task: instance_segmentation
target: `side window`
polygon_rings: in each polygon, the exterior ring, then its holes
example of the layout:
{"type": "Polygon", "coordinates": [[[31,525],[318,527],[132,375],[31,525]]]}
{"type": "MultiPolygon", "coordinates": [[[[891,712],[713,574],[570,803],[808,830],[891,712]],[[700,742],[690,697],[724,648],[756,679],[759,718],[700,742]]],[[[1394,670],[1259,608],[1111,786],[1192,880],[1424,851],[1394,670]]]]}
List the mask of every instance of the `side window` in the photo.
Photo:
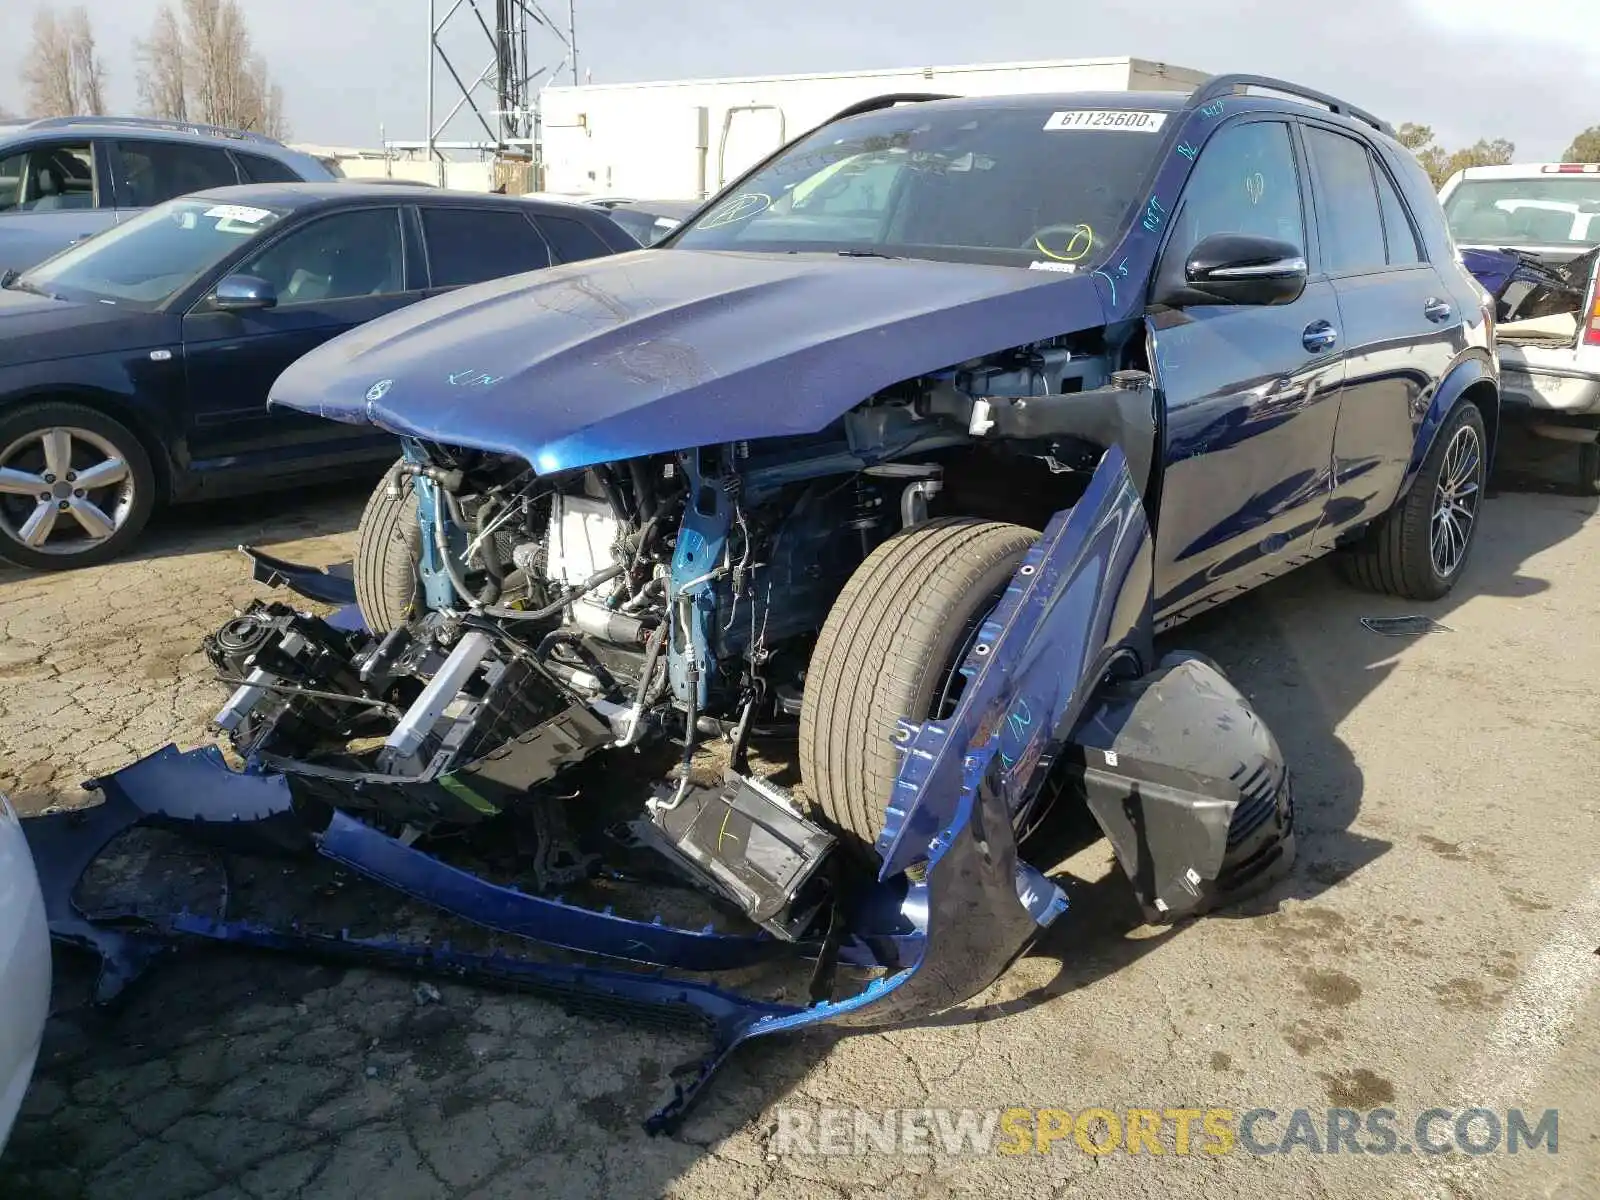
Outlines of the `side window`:
{"type": "Polygon", "coordinates": [[[237,269],[239,273],[260,277],[275,286],[280,306],[400,293],[404,290],[404,261],[398,208],[383,208],[339,213],[317,219],[291,232],[237,269]]]}
{"type": "Polygon", "coordinates": [[[95,207],[95,178],[93,154],[89,143],[63,143],[50,145],[38,145],[0,159],[0,212],[44,212],[95,207]]]}
{"type": "Polygon", "coordinates": [[[1389,260],[1372,165],[1367,149],[1358,140],[1320,128],[1308,126],[1304,132],[1320,185],[1318,215],[1324,268],[1331,274],[1349,274],[1382,269],[1389,260]]]}
{"type": "Polygon", "coordinates": [[[433,287],[464,285],[550,266],[549,250],[529,220],[515,212],[460,208],[423,208],[421,215],[433,287]]]}
{"type": "Polygon", "coordinates": [[[1416,233],[1393,182],[1380,162],[1374,164],[1384,228],[1388,263],[1392,266],[1412,265],[1423,261],[1416,233]]]}
{"type": "Polygon", "coordinates": [[[245,181],[257,183],[299,182],[300,178],[289,166],[275,159],[262,155],[243,153],[235,151],[235,156],[245,181]]]}
{"type": "Polygon", "coordinates": [[[1173,240],[1168,251],[1181,253],[1184,259],[1201,239],[1219,233],[1249,234],[1279,239],[1303,250],[1306,246],[1300,176],[1287,123],[1276,121],[1253,121],[1229,126],[1214,135],[1197,161],[1175,218],[1173,240]]]}
{"type": "Polygon", "coordinates": [[[177,196],[216,187],[236,185],[239,180],[232,161],[223,149],[180,142],[148,141],[119,141],[113,147],[113,163],[117,178],[120,206],[130,208],[147,208],[177,196]]]}
{"type": "Polygon", "coordinates": [[[604,256],[612,252],[600,237],[580,221],[574,219],[550,216],[541,214],[536,219],[558,262],[569,263],[604,256]]]}

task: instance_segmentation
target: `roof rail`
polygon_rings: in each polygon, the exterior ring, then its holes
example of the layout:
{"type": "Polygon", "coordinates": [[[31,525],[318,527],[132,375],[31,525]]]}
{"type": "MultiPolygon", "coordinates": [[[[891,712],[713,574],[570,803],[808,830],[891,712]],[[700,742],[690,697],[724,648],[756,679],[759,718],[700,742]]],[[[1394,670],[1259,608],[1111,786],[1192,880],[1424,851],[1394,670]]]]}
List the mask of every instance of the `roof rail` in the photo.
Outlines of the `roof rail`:
{"type": "Polygon", "coordinates": [[[822,125],[826,125],[842,119],[891,107],[901,103],[912,103],[960,98],[952,94],[908,93],[890,93],[863,100],[851,105],[828,118],[822,125]]]}
{"type": "Polygon", "coordinates": [[[1395,132],[1391,125],[1372,114],[1327,94],[1296,84],[1274,78],[1247,74],[1224,74],[1210,77],[1191,96],[1191,105],[1198,106],[1220,97],[1235,94],[1246,88],[1253,87],[1266,89],[1323,106],[1335,114],[1359,120],[1392,137],[1395,132]]]}
{"type": "Polygon", "coordinates": [[[279,140],[258,132],[201,123],[161,118],[110,116],[56,116],[33,120],[26,125],[31,129],[37,129],[89,125],[163,130],[226,138],[279,146],[284,145],[279,140]]]}

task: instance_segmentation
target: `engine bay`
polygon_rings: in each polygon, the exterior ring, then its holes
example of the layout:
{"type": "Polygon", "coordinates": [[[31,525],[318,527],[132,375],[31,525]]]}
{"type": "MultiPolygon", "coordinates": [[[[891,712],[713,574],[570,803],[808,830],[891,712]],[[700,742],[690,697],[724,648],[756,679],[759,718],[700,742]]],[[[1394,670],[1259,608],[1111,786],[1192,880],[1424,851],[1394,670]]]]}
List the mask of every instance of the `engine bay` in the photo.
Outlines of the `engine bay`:
{"type": "Polygon", "coordinates": [[[1105,357],[1062,341],[989,357],[879,394],[818,435],[722,444],[541,474],[521,459],[410,439],[383,486],[392,505],[415,506],[415,594],[389,627],[365,612],[366,628],[344,628],[281,603],[258,603],[206,640],[206,653],[232,694],[214,720],[241,756],[286,776],[298,802],[363,813],[408,837],[481,822],[530,801],[557,796],[563,770],[599,752],[675,742],[679,767],[642,803],[639,838],[737,904],[754,920],[787,939],[801,936],[824,906],[819,889],[836,837],[809,815],[804,799],[748,772],[750,738],[795,736],[812,642],[849,576],[886,537],[946,513],[984,512],[1040,529],[1051,512],[1069,507],[1106,446],[1125,440],[1136,481],[1148,476],[1153,407],[1148,375],[1108,372],[1105,357]],[[698,751],[717,745],[721,776],[694,771],[698,751]]]}

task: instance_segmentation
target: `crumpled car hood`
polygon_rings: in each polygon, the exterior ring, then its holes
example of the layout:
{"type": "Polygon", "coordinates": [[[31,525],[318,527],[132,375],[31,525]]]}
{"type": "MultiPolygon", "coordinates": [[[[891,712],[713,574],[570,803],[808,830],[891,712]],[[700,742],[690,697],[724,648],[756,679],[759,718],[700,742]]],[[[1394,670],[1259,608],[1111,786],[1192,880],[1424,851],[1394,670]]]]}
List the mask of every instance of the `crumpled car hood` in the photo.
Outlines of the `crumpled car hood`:
{"type": "Polygon", "coordinates": [[[995,350],[1100,325],[1106,318],[1090,277],[995,266],[813,254],[762,254],[674,250],[647,250],[502,279],[422,302],[353,330],[304,356],[278,378],[268,403],[348,422],[369,422],[396,434],[521,456],[542,473],[702,444],[816,432],[882,387],[995,350]]]}

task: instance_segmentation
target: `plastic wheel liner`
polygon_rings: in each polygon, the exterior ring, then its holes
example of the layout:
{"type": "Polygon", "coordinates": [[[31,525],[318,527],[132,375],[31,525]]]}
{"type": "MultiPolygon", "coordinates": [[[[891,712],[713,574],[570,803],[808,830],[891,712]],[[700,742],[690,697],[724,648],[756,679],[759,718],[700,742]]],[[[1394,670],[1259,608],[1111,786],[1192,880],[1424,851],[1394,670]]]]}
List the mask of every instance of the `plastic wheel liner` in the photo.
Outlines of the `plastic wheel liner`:
{"type": "MultiPolygon", "coordinates": [[[[959,668],[967,684],[948,720],[901,723],[895,737],[904,754],[878,849],[883,862],[877,881],[817,939],[798,942],[637,920],[498,885],[452,866],[335,808],[313,828],[292,802],[287,778],[253,761],[234,771],[214,747],[185,753],[169,747],[91,783],[105,795],[101,806],[26,821],[55,937],[101,955],[97,999],[109,1002],[167,949],[184,941],[218,942],[463,978],[545,994],[575,1007],[690,1019],[710,1028],[712,1051],[676,1078],[666,1101],[645,1123],[652,1133],[673,1127],[727,1055],[749,1040],[823,1022],[861,1028],[911,1021],[958,1004],[985,989],[1068,906],[1062,890],[1019,857],[1013,828],[1061,756],[1071,754],[1070,734],[1100,682],[1114,674],[1137,676],[1152,666],[1150,529],[1121,450],[1106,453],[1078,505],[1055,516],[1025,557],[959,668]],[[554,949],[612,961],[615,966],[458,951],[450,946],[325,934],[191,912],[84,915],[72,897],[83,871],[116,836],[138,824],[163,826],[229,846],[312,851],[359,874],[470,922],[554,949]],[[667,972],[714,972],[748,967],[782,955],[814,960],[810,1005],[776,1004],[667,972]],[[882,970],[854,995],[834,997],[834,964],[882,970]]],[[[1206,820],[1226,822],[1241,793],[1225,779],[1204,781],[1206,820]]],[[[1195,837],[1184,844],[1203,847],[1189,874],[1214,880],[1223,872],[1221,839],[1195,837]]],[[[292,580],[293,571],[273,561],[271,574],[292,580]]],[[[356,618],[342,611],[335,622],[348,628],[356,618]]],[[[1282,811],[1276,838],[1289,837],[1282,811]]],[[[1151,878],[1174,876],[1167,862],[1151,878]]]]}

